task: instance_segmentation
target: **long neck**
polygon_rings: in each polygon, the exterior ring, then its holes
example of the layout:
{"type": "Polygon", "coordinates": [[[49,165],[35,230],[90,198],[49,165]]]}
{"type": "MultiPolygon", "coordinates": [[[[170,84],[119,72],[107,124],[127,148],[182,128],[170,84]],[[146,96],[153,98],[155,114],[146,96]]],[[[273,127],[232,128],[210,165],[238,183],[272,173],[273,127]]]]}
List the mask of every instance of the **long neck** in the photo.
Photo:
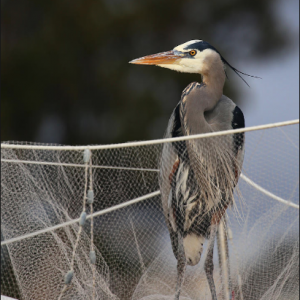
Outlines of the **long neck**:
{"type": "Polygon", "coordinates": [[[219,54],[211,59],[206,63],[203,72],[202,70],[203,82],[206,86],[205,91],[206,95],[205,99],[207,99],[207,103],[204,103],[204,111],[211,110],[217,103],[221,97],[223,93],[223,89],[226,77],[223,64],[219,56],[219,54]]]}
{"type": "Polygon", "coordinates": [[[210,132],[211,130],[204,116],[204,112],[212,110],[216,105],[222,96],[223,92],[223,88],[225,81],[225,74],[223,64],[219,57],[214,57],[214,59],[209,60],[206,62],[202,71],[203,81],[204,85],[200,85],[190,84],[187,88],[186,92],[183,93],[182,103],[181,116],[185,129],[185,134],[195,134],[199,133],[210,132]]]}

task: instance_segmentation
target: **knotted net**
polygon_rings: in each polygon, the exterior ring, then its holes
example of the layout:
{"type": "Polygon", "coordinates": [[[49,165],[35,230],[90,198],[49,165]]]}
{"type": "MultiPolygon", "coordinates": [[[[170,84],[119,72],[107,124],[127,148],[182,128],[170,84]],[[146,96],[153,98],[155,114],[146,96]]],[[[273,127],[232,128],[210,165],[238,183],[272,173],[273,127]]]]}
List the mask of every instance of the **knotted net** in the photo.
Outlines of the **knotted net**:
{"type": "MultiPolygon", "coordinates": [[[[164,141],[148,142],[142,143],[130,143],[121,145],[69,147],[12,142],[1,144],[1,294],[20,299],[95,299],[170,300],[174,298],[176,282],[176,263],[162,209],[158,180],[158,165],[164,141]]],[[[228,266],[226,273],[230,283],[224,287],[224,271],[220,262],[222,251],[215,246],[214,259],[214,278],[219,299],[264,300],[286,300],[299,299],[299,128],[298,121],[286,126],[267,126],[246,132],[245,154],[242,172],[234,197],[234,203],[228,210],[224,219],[226,240],[228,244],[228,266]]],[[[204,271],[204,259],[194,267],[188,266],[180,299],[212,299],[204,271]]],[[[219,137],[211,136],[201,139],[215,139],[219,137]]]]}

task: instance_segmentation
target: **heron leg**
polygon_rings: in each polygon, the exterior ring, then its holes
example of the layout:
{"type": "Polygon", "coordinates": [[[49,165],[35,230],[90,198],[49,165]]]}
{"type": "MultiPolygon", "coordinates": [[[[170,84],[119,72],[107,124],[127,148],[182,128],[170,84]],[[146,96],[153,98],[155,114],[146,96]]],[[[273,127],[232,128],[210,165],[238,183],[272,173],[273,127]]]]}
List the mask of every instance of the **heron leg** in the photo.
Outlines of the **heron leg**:
{"type": "Polygon", "coordinates": [[[178,247],[177,266],[177,278],[176,291],[174,300],[179,300],[179,298],[182,286],[184,279],[185,272],[186,266],[186,260],[185,253],[183,245],[183,239],[181,234],[179,232],[178,234],[178,247]]]}
{"type": "Polygon", "coordinates": [[[210,237],[207,250],[207,254],[205,262],[205,269],[206,275],[210,289],[212,297],[212,300],[217,300],[217,298],[215,286],[213,276],[214,265],[213,262],[213,256],[214,244],[217,231],[217,224],[212,224],[211,226],[211,230],[210,237]]]}

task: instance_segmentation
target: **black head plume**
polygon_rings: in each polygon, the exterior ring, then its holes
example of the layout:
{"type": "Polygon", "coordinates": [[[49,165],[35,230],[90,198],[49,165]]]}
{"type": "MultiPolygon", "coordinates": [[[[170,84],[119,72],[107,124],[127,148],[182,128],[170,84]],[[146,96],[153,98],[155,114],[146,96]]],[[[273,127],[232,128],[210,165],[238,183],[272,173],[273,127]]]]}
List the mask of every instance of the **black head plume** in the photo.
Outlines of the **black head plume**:
{"type": "MultiPolygon", "coordinates": [[[[239,74],[242,74],[253,78],[257,78],[261,79],[261,77],[259,77],[247,74],[238,70],[231,65],[221,56],[221,58],[224,64],[228,65],[241,79],[245,82],[248,87],[250,87],[246,80],[239,74]]],[[[226,75],[227,77],[227,74],[226,75]]]]}

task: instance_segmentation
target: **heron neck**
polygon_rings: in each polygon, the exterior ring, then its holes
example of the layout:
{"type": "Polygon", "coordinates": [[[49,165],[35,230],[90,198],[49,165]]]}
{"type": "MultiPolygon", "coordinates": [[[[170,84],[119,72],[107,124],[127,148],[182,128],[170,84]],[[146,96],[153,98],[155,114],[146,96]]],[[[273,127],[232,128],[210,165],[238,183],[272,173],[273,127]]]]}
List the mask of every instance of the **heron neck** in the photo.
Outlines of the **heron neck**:
{"type": "Polygon", "coordinates": [[[202,80],[205,86],[205,91],[207,95],[206,99],[209,99],[205,105],[205,111],[211,110],[217,103],[223,94],[223,89],[225,82],[226,76],[223,64],[220,58],[219,60],[214,61],[207,69],[202,72],[202,80]]]}

